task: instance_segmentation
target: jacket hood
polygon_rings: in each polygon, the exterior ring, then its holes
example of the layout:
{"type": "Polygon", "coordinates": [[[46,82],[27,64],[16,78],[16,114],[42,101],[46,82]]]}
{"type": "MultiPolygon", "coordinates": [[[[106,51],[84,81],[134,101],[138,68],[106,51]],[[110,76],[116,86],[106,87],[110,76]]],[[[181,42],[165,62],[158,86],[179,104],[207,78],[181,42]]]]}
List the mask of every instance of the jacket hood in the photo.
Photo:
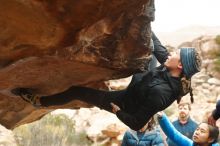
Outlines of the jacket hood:
{"type": "MultiPolygon", "coordinates": [[[[156,138],[158,134],[160,131],[158,127],[154,128],[153,130],[149,131],[146,130],[144,133],[144,136],[142,137],[151,137],[149,136],[153,137],[150,139],[152,139],[156,138]]],[[[129,131],[133,137],[137,140],[139,140],[137,135],[137,131],[135,131],[131,129],[129,129],[129,131]]]]}

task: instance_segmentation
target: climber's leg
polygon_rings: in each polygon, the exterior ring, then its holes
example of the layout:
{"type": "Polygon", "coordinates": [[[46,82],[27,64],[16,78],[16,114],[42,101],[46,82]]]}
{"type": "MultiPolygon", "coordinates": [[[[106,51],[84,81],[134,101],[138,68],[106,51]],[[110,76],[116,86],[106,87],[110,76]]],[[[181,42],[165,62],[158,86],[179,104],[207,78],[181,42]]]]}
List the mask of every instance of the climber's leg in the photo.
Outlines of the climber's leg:
{"type": "Polygon", "coordinates": [[[40,105],[45,107],[49,106],[58,105],[62,105],[67,103],[73,100],[80,100],[88,103],[98,107],[102,109],[104,109],[110,112],[112,112],[112,108],[110,104],[112,102],[119,106],[120,107],[122,107],[121,99],[125,92],[125,90],[119,91],[105,91],[93,89],[92,88],[82,87],[73,86],[68,89],[64,91],[63,92],[48,96],[43,96],[39,98],[31,93],[30,89],[26,88],[17,88],[12,90],[12,94],[13,93],[20,96],[25,100],[33,104],[33,105],[37,104],[38,106],[40,105]]]}
{"type": "Polygon", "coordinates": [[[121,98],[124,94],[125,90],[119,91],[105,91],[93,89],[92,88],[82,87],[73,86],[71,87],[65,91],[60,93],[48,96],[44,96],[40,98],[40,102],[42,106],[61,105],[77,99],[96,106],[102,109],[112,112],[112,108],[110,104],[112,102],[118,105],[118,106],[122,106],[121,103],[121,98]]]}

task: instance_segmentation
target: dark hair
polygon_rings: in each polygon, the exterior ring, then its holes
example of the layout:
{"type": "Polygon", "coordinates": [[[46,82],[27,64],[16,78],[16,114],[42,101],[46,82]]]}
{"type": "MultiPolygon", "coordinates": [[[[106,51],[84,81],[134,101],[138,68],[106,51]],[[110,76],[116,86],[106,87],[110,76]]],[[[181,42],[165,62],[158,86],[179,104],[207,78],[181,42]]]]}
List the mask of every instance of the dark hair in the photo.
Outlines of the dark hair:
{"type": "Polygon", "coordinates": [[[208,123],[209,133],[209,138],[213,138],[214,141],[210,144],[212,144],[216,143],[218,139],[219,133],[219,128],[215,126],[209,125],[208,123]]]}
{"type": "MultiPolygon", "coordinates": [[[[213,126],[209,124],[206,122],[201,122],[207,124],[208,126],[209,134],[209,138],[212,138],[214,140],[208,145],[211,146],[213,145],[211,144],[217,143],[219,134],[219,128],[215,126],[213,126]]],[[[199,146],[199,144],[194,142],[193,141],[193,146],[199,146]]]]}
{"type": "Polygon", "coordinates": [[[154,116],[149,120],[147,128],[149,130],[153,130],[154,126],[155,128],[156,122],[154,116]]]}
{"type": "Polygon", "coordinates": [[[191,103],[194,103],[193,92],[192,91],[191,82],[191,78],[187,79],[185,75],[182,73],[181,76],[181,88],[180,93],[177,99],[177,103],[179,104],[183,96],[184,96],[189,93],[190,93],[190,99],[191,103]]]}

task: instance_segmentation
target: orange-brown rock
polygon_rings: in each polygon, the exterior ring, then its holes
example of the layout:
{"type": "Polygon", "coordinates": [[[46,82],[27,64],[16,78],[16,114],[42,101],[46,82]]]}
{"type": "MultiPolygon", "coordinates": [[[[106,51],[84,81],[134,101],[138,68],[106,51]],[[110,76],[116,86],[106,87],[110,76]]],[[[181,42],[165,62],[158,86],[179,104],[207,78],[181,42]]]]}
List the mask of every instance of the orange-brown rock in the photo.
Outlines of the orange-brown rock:
{"type": "Polygon", "coordinates": [[[37,109],[17,96],[11,95],[10,90],[17,87],[21,87],[34,88],[37,95],[47,95],[63,91],[72,85],[91,86],[97,85],[106,80],[124,77],[128,76],[135,72],[144,70],[144,66],[148,63],[150,51],[150,35],[151,31],[150,22],[153,18],[151,13],[147,10],[152,10],[148,6],[152,4],[152,0],[60,0],[1,0],[0,3],[0,123],[9,128],[25,123],[31,122],[38,119],[52,109],[63,108],[74,108],[88,105],[77,100],[62,106],[55,106],[48,109],[37,109]]]}

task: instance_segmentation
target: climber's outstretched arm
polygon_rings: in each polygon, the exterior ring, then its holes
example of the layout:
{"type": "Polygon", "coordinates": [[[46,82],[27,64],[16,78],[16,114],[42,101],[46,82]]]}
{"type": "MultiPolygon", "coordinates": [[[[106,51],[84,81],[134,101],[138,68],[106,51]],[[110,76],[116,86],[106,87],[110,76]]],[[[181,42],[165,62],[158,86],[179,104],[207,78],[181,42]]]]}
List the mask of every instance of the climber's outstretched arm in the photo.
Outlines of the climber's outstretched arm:
{"type": "Polygon", "coordinates": [[[166,47],[163,46],[160,41],[154,33],[153,31],[152,33],[152,38],[154,46],[154,50],[153,53],[157,59],[160,63],[161,64],[163,64],[166,60],[168,57],[169,53],[166,48],[166,47]]]}

